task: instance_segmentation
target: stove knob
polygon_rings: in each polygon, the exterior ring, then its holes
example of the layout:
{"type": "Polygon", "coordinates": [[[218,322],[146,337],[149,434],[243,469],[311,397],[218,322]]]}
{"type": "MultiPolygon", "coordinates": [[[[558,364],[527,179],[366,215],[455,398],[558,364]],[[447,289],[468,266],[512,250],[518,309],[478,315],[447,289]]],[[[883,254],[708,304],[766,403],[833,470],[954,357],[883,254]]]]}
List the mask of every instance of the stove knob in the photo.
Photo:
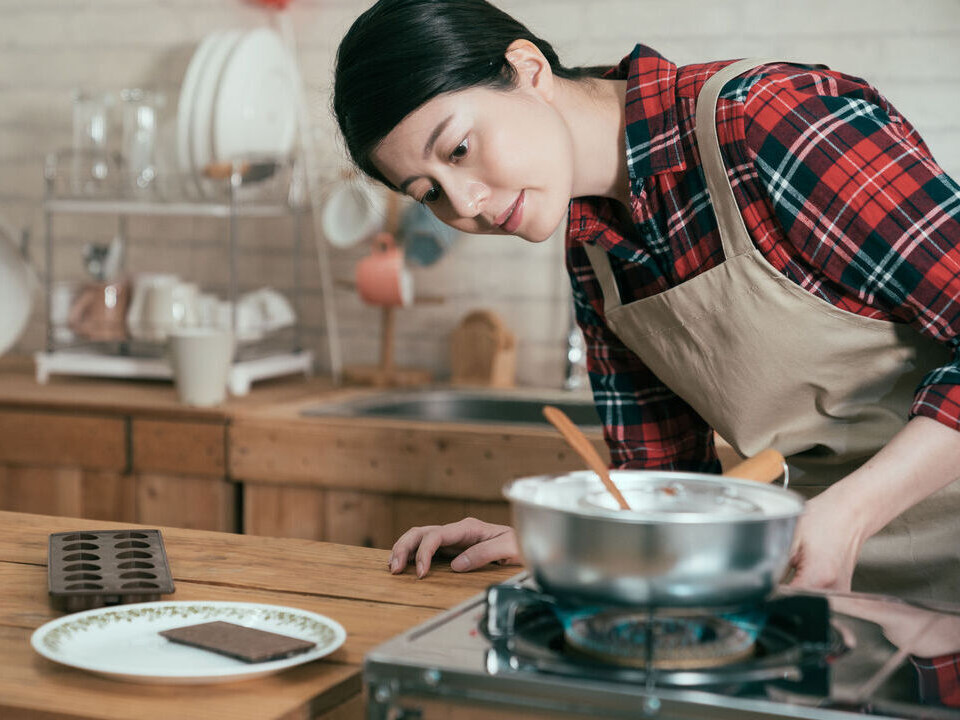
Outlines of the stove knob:
{"type": "Polygon", "coordinates": [[[652,717],[658,715],[661,708],[661,701],[656,696],[644,696],[642,702],[642,711],[645,716],[652,717]]]}

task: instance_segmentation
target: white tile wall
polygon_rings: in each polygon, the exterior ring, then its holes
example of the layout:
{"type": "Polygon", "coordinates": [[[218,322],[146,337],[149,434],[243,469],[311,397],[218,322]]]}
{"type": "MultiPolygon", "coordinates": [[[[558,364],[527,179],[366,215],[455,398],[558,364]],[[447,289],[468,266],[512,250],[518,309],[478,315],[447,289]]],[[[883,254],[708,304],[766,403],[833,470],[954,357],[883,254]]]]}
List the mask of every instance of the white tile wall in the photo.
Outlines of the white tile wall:
{"type": "MultiPolygon", "coordinates": [[[[960,168],[960,0],[792,0],[501,0],[500,5],[552,42],[568,65],[614,63],[637,42],[649,44],[678,63],[767,54],[818,61],[874,81],[921,132],[943,167],[959,176],[960,168]]],[[[209,31],[225,27],[249,27],[271,22],[271,13],[246,0],[0,0],[0,213],[18,225],[32,228],[36,263],[41,264],[40,240],[43,234],[41,166],[45,152],[70,143],[70,92],[77,87],[106,90],[145,85],[167,92],[172,116],[179,86],[194,46],[209,31]]],[[[534,247],[511,238],[463,238],[440,264],[415,271],[418,292],[444,300],[400,311],[397,322],[397,359],[402,364],[427,367],[441,375],[447,372],[447,338],[459,319],[473,307],[489,307],[502,314],[519,337],[519,380],[525,384],[560,385],[568,300],[559,239],[534,247]]],[[[303,75],[309,91],[323,178],[335,179],[343,161],[328,108],[333,58],[340,36],[370,0],[291,0],[303,75]]],[[[197,280],[213,291],[223,291],[226,279],[221,226],[213,222],[163,219],[130,222],[130,263],[133,270],[168,268],[197,280]]],[[[250,224],[241,235],[241,275],[289,290],[293,259],[284,241],[285,223],[262,221],[250,224]]],[[[345,358],[348,363],[374,363],[378,356],[379,312],[363,305],[349,289],[339,288],[336,295],[345,358]]],[[[80,276],[79,256],[84,242],[109,240],[115,228],[110,220],[69,217],[57,220],[57,275],[80,276]]],[[[301,257],[306,337],[324,363],[326,344],[315,247],[308,236],[301,257]]],[[[41,303],[17,349],[27,353],[43,346],[41,303]]],[[[362,249],[333,253],[333,276],[348,281],[362,249]]]]}

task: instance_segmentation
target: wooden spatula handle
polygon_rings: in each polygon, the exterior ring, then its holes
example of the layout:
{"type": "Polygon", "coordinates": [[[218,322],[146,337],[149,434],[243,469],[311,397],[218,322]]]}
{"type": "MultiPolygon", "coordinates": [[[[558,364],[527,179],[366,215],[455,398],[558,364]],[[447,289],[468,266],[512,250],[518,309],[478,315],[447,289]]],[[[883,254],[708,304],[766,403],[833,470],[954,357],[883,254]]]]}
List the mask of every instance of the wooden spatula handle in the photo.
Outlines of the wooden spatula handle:
{"type": "Polygon", "coordinates": [[[557,408],[552,406],[544,406],[543,413],[545,417],[562,435],[568,443],[600,478],[606,488],[616,500],[621,510],[629,510],[630,506],[610,477],[608,468],[589,440],[577,426],[571,421],[567,415],[557,408]]]}
{"type": "Polygon", "coordinates": [[[768,448],[745,460],[723,473],[724,476],[752,480],[765,483],[770,483],[782,475],[785,461],[783,455],[778,451],[772,448],[768,448]]]}

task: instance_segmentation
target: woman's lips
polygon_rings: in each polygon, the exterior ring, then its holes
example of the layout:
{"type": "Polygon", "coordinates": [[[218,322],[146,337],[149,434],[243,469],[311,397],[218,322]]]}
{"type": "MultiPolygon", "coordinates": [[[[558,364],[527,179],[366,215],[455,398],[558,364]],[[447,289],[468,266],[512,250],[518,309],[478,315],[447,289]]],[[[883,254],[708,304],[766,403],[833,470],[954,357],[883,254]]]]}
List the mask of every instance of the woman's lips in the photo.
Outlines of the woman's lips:
{"type": "Polygon", "coordinates": [[[525,191],[521,191],[514,203],[506,212],[506,217],[503,219],[498,218],[498,224],[506,233],[514,233],[519,227],[522,221],[525,195],[525,191]]]}

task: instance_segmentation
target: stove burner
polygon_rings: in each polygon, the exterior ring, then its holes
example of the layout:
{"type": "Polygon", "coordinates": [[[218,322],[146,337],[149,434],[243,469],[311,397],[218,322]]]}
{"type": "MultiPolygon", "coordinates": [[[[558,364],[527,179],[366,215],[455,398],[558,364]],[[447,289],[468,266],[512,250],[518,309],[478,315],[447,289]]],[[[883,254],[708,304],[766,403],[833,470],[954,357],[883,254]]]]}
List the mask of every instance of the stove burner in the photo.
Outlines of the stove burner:
{"type": "Polygon", "coordinates": [[[757,629],[744,622],[717,616],[677,617],[659,617],[640,612],[609,611],[575,618],[565,624],[564,637],[569,647],[577,652],[613,665],[644,668],[649,667],[672,670],[717,667],[740,661],[753,656],[757,633],[757,629]]]}

